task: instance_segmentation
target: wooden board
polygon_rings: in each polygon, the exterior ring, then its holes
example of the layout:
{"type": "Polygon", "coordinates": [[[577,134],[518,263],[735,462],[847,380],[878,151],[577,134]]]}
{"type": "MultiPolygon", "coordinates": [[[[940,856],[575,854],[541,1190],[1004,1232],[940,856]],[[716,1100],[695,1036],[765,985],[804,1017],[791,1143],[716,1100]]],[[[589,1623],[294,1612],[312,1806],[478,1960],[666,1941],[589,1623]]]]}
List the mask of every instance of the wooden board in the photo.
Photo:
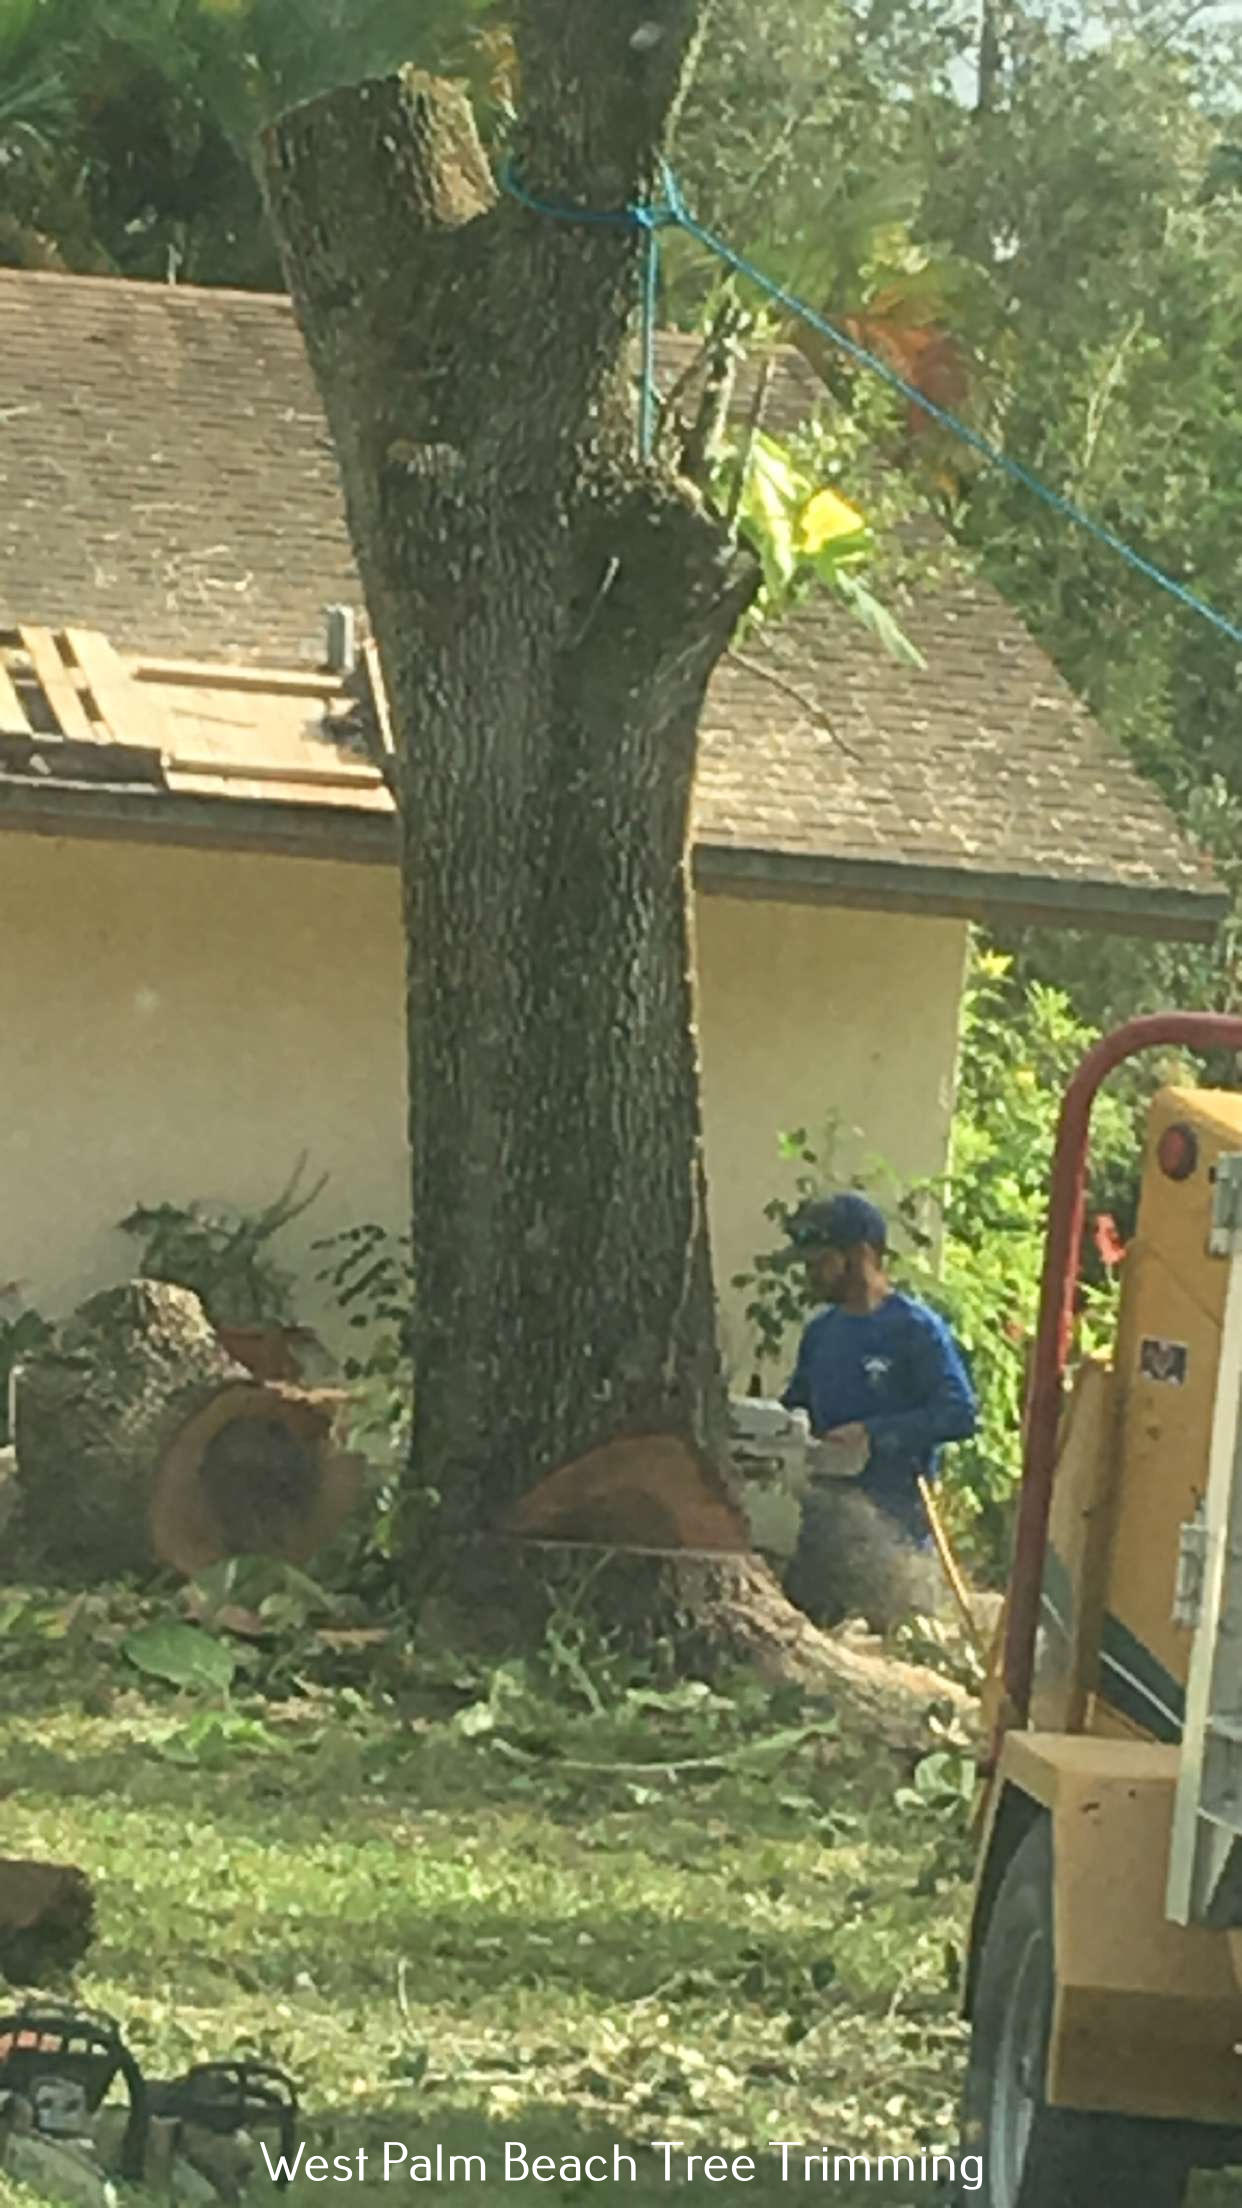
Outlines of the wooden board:
{"type": "Polygon", "coordinates": [[[37,679],[50,708],[57,726],[64,737],[87,741],[99,741],[102,733],[92,725],[51,631],[45,628],[21,627],[18,632],[22,647],[29,656],[37,679]]]}
{"type": "Polygon", "coordinates": [[[376,718],[377,727],[383,748],[387,754],[395,754],[395,745],[388,703],[377,645],[370,638],[362,645],[362,656],[376,718]]]}
{"type": "Polygon", "coordinates": [[[345,762],[322,766],[308,765],[299,761],[281,762],[222,757],[207,759],[186,756],[174,751],[169,762],[179,776],[213,780],[241,777],[252,783],[301,784],[312,787],[370,790],[384,785],[378,768],[359,762],[355,765],[345,762]]]}
{"type": "Polygon", "coordinates": [[[111,736],[119,741],[163,750],[163,718],[151,699],[143,695],[107,639],[97,631],[70,626],[64,632],[75,659],[87,681],[97,709],[111,736]]]}
{"type": "Polygon", "coordinates": [[[0,735],[30,736],[32,732],[19,696],[0,657],[0,735]]]}
{"type": "Polygon", "coordinates": [[[279,694],[288,693],[333,700],[343,695],[344,685],[340,677],[290,669],[270,669],[242,664],[220,663],[143,657],[134,663],[132,672],[135,679],[144,686],[166,682],[185,687],[203,685],[211,688],[279,694]]]}
{"type": "Polygon", "coordinates": [[[162,759],[152,748],[112,743],[98,737],[87,740],[52,735],[10,734],[0,728],[0,760],[5,774],[45,778],[49,785],[92,784],[164,786],[162,759]]]}

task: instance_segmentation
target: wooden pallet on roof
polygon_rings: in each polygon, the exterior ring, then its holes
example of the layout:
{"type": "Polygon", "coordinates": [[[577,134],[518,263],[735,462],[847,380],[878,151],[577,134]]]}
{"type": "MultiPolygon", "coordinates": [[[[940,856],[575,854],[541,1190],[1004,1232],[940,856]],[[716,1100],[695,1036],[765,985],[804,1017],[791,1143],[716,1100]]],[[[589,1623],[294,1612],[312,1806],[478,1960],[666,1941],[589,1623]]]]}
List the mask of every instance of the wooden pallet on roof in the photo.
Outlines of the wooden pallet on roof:
{"type": "Polygon", "coordinates": [[[143,697],[107,639],[96,631],[72,627],[59,632],[43,626],[24,625],[0,633],[0,748],[6,769],[55,774],[58,778],[158,782],[163,774],[162,718],[150,699],[143,697]]]}

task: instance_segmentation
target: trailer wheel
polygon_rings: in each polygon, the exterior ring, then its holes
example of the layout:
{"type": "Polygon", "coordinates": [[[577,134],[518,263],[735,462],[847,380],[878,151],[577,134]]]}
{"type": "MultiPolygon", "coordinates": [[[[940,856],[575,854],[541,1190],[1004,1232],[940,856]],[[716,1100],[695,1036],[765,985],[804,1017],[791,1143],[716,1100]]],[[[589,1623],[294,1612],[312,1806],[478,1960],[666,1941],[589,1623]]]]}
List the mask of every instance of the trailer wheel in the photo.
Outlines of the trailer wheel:
{"type": "Polygon", "coordinates": [[[1053,1998],[1052,1842],[1049,1821],[1042,1817],[1018,1845],[998,1890],[980,1957],[963,2106],[963,2152],[982,2158],[982,2186],[960,2196],[990,2208],[1181,2208],[1194,2161],[1185,2129],[1158,2121],[1052,2108],[1043,2097],[1053,1998]]]}

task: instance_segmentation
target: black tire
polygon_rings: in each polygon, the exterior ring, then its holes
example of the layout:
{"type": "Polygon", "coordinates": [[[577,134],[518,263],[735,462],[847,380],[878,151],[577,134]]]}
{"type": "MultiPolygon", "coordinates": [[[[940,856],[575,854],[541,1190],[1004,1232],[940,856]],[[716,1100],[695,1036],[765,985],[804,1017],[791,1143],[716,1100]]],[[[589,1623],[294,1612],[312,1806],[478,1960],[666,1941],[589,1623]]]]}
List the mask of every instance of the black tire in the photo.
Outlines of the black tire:
{"type": "Polygon", "coordinates": [[[963,2102],[962,2153],[982,2158],[982,2185],[959,2195],[985,2208],[1181,2208],[1195,2159],[1188,2127],[1146,2119],[1049,2107],[1044,2092],[1054,1982],[1051,1830],[1043,1816],[1017,1847],[997,1894],[980,1957],[963,2102]]]}

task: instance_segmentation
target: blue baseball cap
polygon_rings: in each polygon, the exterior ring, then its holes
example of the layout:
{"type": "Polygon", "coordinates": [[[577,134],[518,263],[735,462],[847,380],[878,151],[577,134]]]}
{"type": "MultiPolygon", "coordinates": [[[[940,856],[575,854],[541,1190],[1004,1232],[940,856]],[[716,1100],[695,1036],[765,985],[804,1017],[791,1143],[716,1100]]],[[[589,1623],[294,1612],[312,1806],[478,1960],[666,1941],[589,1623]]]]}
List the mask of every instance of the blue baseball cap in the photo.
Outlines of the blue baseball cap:
{"type": "Polygon", "coordinates": [[[842,1191],[830,1197],[813,1199],[802,1205],[789,1223],[790,1240],[800,1249],[829,1249],[843,1252],[864,1244],[883,1254],[887,1246],[887,1222],[882,1212],[867,1197],[856,1191],[842,1191]]]}

